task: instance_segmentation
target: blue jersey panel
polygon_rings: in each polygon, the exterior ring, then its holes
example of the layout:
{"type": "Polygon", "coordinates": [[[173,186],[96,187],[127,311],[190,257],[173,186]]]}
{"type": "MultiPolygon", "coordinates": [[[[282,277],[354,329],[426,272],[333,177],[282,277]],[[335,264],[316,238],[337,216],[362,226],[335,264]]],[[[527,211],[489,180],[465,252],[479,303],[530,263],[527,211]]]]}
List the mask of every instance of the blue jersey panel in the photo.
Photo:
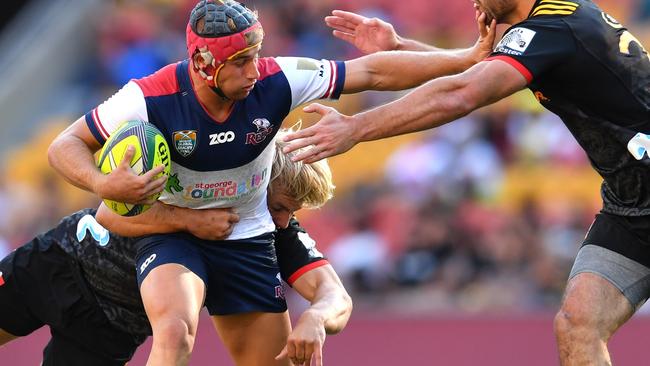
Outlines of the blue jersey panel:
{"type": "Polygon", "coordinates": [[[201,106],[192,88],[188,67],[188,60],[177,64],[176,73],[180,90],[174,94],[146,97],[147,110],[149,121],[158,127],[165,136],[170,145],[172,161],[194,171],[212,171],[236,168],[254,160],[273,139],[290,110],[291,102],[291,91],[288,81],[282,72],[271,75],[258,82],[247,98],[235,102],[230,116],[223,122],[216,122],[201,106]]]}

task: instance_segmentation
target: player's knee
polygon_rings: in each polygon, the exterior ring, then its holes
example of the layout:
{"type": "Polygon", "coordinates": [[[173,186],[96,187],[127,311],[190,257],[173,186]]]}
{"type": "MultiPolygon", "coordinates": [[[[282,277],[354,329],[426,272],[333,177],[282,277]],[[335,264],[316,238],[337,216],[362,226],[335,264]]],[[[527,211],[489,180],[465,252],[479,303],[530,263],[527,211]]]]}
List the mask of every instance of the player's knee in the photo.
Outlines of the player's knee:
{"type": "Polygon", "coordinates": [[[569,337],[573,334],[577,333],[592,332],[597,332],[598,330],[591,313],[583,306],[565,302],[555,316],[554,321],[554,329],[555,333],[558,338],[565,337],[569,337]]]}
{"type": "Polygon", "coordinates": [[[171,319],[158,322],[153,328],[154,342],[168,349],[173,349],[181,353],[190,353],[193,347],[195,338],[195,332],[191,331],[192,327],[185,321],[181,319],[171,319]]]}

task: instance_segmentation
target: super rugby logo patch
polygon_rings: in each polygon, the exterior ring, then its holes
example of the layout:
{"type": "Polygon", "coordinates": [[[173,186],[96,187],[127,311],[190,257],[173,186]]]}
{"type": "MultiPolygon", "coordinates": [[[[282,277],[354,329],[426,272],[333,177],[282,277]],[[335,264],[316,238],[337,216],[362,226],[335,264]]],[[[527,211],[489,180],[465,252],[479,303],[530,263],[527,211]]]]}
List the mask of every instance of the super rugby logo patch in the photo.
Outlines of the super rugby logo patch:
{"type": "Polygon", "coordinates": [[[536,33],[535,31],[523,27],[519,27],[511,30],[504,36],[495,48],[495,52],[498,52],[513,55],[522,55],[531,43],[536,33]]]}
{"type": "Polygon", "coordinates": [[[185,130],[183,131],[177,131],[173,133],[172,137],[174,146],[177,152],[184,157],[188,156],[196,149],[197,134],[197,130],[185,130]]]}
{"type": "Polygon", "coordinates": [[[263,118],[258,118],[252,121],[255,126],[257,130],[256,132],[251,132],[246,135],[246,144],[256,145],[264,141],[273,131],[273,127],[267,119],[263,118]]]}

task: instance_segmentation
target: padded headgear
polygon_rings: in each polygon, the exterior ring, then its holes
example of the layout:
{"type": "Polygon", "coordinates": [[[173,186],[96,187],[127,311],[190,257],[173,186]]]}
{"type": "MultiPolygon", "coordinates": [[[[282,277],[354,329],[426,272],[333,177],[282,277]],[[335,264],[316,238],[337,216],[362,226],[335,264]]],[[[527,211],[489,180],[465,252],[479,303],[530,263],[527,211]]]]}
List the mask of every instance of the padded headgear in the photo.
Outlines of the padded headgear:
{"type": "Polygon", "coordinates": [[[191,60],[198,52],[201,56],[198,62],[194,62],[194,67],[208,84],[221,96],[225,97],[217,85],[217,76],[224,62],[261,44],[264,33],[255,13],[238,2],[231,0],[203,0],[198,3],[191,12],[186,31],[187,49],[191,60]]]}

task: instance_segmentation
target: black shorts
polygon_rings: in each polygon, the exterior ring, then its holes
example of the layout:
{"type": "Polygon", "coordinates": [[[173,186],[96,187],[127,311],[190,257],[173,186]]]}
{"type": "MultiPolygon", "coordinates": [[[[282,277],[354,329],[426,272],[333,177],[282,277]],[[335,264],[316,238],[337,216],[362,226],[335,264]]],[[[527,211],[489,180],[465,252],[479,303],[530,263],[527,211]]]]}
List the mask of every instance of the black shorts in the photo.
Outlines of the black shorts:
{"type": "Polygon", "coordinates": [[[85,284],[79,267],[76,262],[51,240],[48,233],[19,248],[0,261],[0,328],[16,336],[25,336],[45,325],[50,325],[52,338],[44,350],[43,365],[85,366],[90,365],[123,365],[130,360],[139,344],[133,336],[112,327],[93,295],[85,284]]]}
{"type": "Polygon", "coordinates": [[[610,250],[620,254],[638,263],[650,268],[650,216],[621,216],[605,213],[599,213],[592,224],[584,240],[583,245],[596,245],[610,250]]]}

